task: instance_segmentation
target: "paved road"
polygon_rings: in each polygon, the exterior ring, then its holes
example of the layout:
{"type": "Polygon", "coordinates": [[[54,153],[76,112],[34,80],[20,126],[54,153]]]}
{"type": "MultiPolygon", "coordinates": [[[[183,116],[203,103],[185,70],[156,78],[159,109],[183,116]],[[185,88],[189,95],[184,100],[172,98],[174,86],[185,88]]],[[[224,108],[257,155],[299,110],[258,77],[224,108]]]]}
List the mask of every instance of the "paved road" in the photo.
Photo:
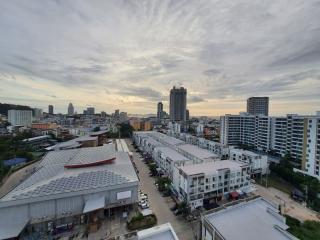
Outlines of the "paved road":
{"type": "Polygon", "coordinates": [[[307,208],[295,201],[291,199],[289,195],[276,189],[271,187],[267,188],[261,186],[257,184],[256,187],[257,188],[257,192],[256,193],[260,195],[266,199],[272,202],[279,204],[283,207],[285,206],[284,211],[284,213],[295,218],[303,220],[303,221],[308,220],[313,220],[320,221],[319,214],[307,208]]]}
{"type": "Polygon", "coordinates": [[[134,161],[139,172],[140,182],[139,187],[143,192],[148,194],[149,201],[150,207],[157,217],[159,224],[170,222],[174,229],[180,239],[185,240],[190,240],[195,239],[193,232],[194,224],[185,221],[181,216],[177,217],[170,210],[170,206],[175,205],[170,197],[163,198],[160,194],[156,188],[154,184],[155,179],[149,176],[149,170],[145,163],[140,160],[140,155],[135,152],[131,144],[131,140],[126,140],[130,150],[133,154],[134,161]]]}

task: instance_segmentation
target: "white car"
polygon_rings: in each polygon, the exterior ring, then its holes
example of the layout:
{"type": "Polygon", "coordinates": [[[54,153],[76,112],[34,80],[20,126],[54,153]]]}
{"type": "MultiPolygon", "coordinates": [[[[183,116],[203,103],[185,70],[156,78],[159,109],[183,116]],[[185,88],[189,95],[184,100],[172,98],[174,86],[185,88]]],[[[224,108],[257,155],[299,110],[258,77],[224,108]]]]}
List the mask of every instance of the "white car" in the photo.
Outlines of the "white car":
{"type": "Polygon", "coordinates": [[[145,202],[143,203],[139,206],[143,209],[149,208],[149,206],[148,202],[145,202]]]}

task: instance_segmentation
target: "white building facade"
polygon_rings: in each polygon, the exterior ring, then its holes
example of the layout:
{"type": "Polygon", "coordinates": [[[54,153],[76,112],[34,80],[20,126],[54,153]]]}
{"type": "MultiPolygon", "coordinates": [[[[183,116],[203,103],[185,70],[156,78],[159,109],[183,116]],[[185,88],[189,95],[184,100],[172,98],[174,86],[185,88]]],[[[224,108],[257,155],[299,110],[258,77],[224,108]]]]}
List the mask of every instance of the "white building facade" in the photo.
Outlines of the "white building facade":
{"type": "Polygon", "coordinates": [[[251,169],[251,175],[260,174],[266,174],[268,170],[268,160],[267,155],[258,154],[250,151],[239,149],[230,148],[230,158],[228,159],[232,160],[242,162],[250,165],[251,169]]]}
{"type": "Polygon", "coordinates": [[[21,125],[26,127],[30,127],[32,123],[32,111],[30,110],[8,110],[8,122],[10,122],[12,126],[16,126],[21,125]]]}
{"type": "Polygon", "coordinates": [[[205,203],[212,203],[229,197],[229,193],[237,190],[250,191],[250,166],[244,163],[228,160],[223,160],[225,161],[212,162],[181,167],[179,171],[180,177],[180,200],[187,202],[191,209],[194,209],[198,207],[202,207],[205,203]]]}

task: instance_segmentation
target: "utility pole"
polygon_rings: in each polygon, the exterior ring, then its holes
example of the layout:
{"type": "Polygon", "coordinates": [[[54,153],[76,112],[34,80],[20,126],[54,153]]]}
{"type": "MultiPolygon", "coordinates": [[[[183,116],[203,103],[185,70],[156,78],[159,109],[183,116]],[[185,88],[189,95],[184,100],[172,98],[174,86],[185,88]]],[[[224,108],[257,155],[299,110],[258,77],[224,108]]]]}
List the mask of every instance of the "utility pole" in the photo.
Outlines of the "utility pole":
{"type": "Polygon", "coordinates": [[[266,175],[266,188],[268,188],[268,180],[269,168],[267,168],[266,175]]]}
{"type": "Polygon", "coordinates": [[[121,130],[120,132],[120,126],[119,125],[117,126],[118,130],[118,137],[120,140],[121,136],[121,132],[120,134],[121,130]]]}

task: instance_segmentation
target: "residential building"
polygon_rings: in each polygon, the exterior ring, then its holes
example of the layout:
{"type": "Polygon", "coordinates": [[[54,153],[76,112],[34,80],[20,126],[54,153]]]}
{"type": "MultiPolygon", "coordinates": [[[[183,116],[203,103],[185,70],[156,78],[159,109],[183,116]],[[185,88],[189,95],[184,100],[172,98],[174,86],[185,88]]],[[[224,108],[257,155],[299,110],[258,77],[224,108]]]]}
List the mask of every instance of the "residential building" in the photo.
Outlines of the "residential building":
{"type": "Polygon", "coordinates": [[[186,115],[187,95],[187,89],[183,88],[184,87],[178,88],[172,87],[174,88],[170,90],[170,119],[172,122],[179,121],[185,122],[186,120],[186,115]]]}
{"type": "Polygon", "coordinates": [[[69,103],[68,108],[68,115],[70,116],[74,115],[74,107],[72,103],[69,103]]]}
{"type": "Polygon", "coordinates": [[[120,110],[118,109],[116,109],[114,115],[114,116],[117,120],[120,116],[119,113],[120,115],[120,110]]]}
{"type": "Polygon", "coordinates": [[[152,129],[152,125],[151,121],[138,119],[130,119],[129,123],[133,128],[136,131],[151,131],[152,129]]]}
{"type": "Polygon", "coordinates": [[[253,240],[299,240],[286,231],[288,228],[285,217],[280,214],[277,206],[259,197],[254,198],[251,198],[237,202],[231,205],[225,205],[207,212],[202,215],[202,240],[238,240],[240,239],[253,240]]]}
{"type": "Polygon", "coordinates": [[[302,170],[306,172],[308,175],[316,177],[320,180],[320,124],[320,115],[304,119],[303,138],[302,155],[301,160],[302,170]]]}
{"type": "Polygon", "coordinates": [[[176,132],[174,133],[170,132],[168,133],[172,135],[170,136],[174,136],[177,138],[190,144],[195,145],[201,148],[206,149],[214,153],[219,157],[223,159],[227,159],[229,156],[229,148],[225,145],[221,144],[221,143],[205,139],[205,138],[194,136],[190,134],[186,133],[180,133],[176,132]]]}
{"type": "Polygon", "coordinates": [[[319,163],[320,159],[319,152],[320,147],[319,144],[319,128],[320,115],[307,116],[294,114],[289,114],[285,117],[269,117],[261,115],[251,115],[242,113],[239,115],[226,115],[221,117],[221,125],[220,140],[221,144],[228,146],[237,145],[247,145],[261,151],[283,156],[287,153],[289,153],[297,164],[301,164],[301,169],[310,175],[320,178],[320,174],[319,163]]]}
{"type": "Polygon", "coordinates": [[[48,108],[48,113],[51,115],[55,114],[54,113],[54,109],[53,105],[49,105],[48,108]]]}
{"type": "Polygon", "coordinates": [[[186,120],[188,121],[190,118],[190,114],[189,109],[186,109],[186,120]]]}
{"type": "Polygon", "coordinates": [[[18,125],[26,127],[30,127],[32,122],[32,111],[30,110],[8,110],[8,121],[12,126],[16,126],[18,125]]]}
{"type": "Polygon", "coordinates": [[[198,124],[196,128],[196,133],[198,136],[202,136],[204,131],[204,125],[202,124],[198,124]]]}
{"type": "Polygon", "coordinates": [[[269,97],[251,97],[247,99],[247,113],[251,114],[252,115],[258,115],[262,114],[263,115],[268,116],[269,112],[269,97]]]}
{"type": "Polygon", "coordinates": [[[245,113],[241,113],[238,115],[233,115],[227,114],[221,117],[220,142],[224,145],[244,145],[252,147],[262,151],[268,151],[270,148],[270,140],[271,118],[267,116],[261,115],[252,115],[245,113]]]}
{"type": "Polygon", "coordinates": [[[254,176],[257,174],[266,174],[268,170],[268,159],[267,155],[264,155],[245,150],[232,148],[230,150],[230,158],[228,159],[232,160],[245,163],[251,166],[251,175],[254,176]]]}
{"type": "Polygon", "coordinates": [[[95,113],[95,108],[93,107],[87,107],[86,114],[89,115],[94,115],[95,113]]]}
{"type": "Polygon", "coordinates": [[[227,197],[230,191],[243,190],[249,192],[251,188],[247,182],[250,182],[250,165],[240,162],[228,160],[220,161],[219,157],[211,151],[206,150],[193,145],[187,144],[183,141],[158,132],[151,131],[149,132],[134,132],[133,139],[135,143],[141,151],[153,158],[157,166],[158,172],[166,176],[171,180],[173,192],[180,201],[186,201],[192,209],[207,203],[213,200],[215,201],[227,197]],[[193,175],[198,177],[203,176],[211,176],[215,175],[216,177],[207,182],[208,187],[205,186],[198,191],[194,189],[191,191],[192,186],[182,184],[191,181],[193,175]],[[203,193],[198,192],[204,188],[206,189],[203,193]],[[195,191],[198,195],[193,195],[195,191]],[[231,177],[228,176],[230,172],[231,177]]]}
{"type": "Polygon", "coordinates": [[[120,112],[119,116],[119,120],[120,122],[124,122],[128,120],[128,117],[127,112],[120,112]]]}
{"type": "Polygon", "coordinates": [[[107,116],[107,113],[104,111],[101,112],[101,117],[104,118],[108,117],[107,116]]]}
{"type": "Polygon", "coordinates": [[[136,132],[137,131],[141,130],[141,120],[139,119],[131,119],[130,118],[129,123],[133,128],[136,132]]]}
{"type": "Polygon", "coordinates": [[[158,102],[157,107],[157,119],[159,120],[163,119],[164,115],[163,114],[163,103],[162,102],[158,102]]]}
{"type": "Polygon", "coordinates": [[[169,178],[172,182],[176,195],[178,195],[179,191],[179,167],[184,166],[188,164],[193,164],[193,160],[190,159],[183,155],[177,151],[169,147],[161,145],[159,145],[154,148],[154,150],[152,154],[154,160],[158,168],[160,168],[161,173],[165,176],[169,178]]]}
{"type": "Polygon", "coordinates": [[[272,117],[271,122],[271,144],[270,148],[274,151],[273,152],[281,156],[284,156],[287,152],[287,117],[272,117]]]}
{"type": "Polygon", "coordinates": [[[187,202],[191,209],[204,206],[204,205],[224,199],[228,199],[230,193],[239,190],[246,192],[251,191],[250,182],[250,165],[244,163],[228,160],[224,160],[222,161],[209,162],[205,163],[183,166],[179,168],[180,180],[180,194],[179,196],[181,201],[187,202]]]}
{"type": "Polygon", "coordinates": [[[40,120],[42,117],[42,113],[43,115],[42,109],[37,108],[33,108],[33,116],[34,120],[40,120]]]}
{"type": "Polygon", "coordinates": [[[151,131],[152,129],[152,125],[151,121],[142,121],[141,124],[141,130],[144,131],[151,131]]]}
{"type": "Polygon", "coordinates": [[[57,127],[59,126],[55,123],[32,123],[31,128],[34,129],[47,130],[51,130],[59,128],[57,127]]]}
{"type": "Polygon", "coordinates": [[[0,239],[14,238],[30,232],[32,228],[36,232],[46,232],[50,233],[56,231],[61,224],[67,224],[71,227],[81,224],[88,224],[90,227],[104,220],[104,210],[111,212],[113,208],[126,210],[138,201],[138,179],[132,164],[127,153],[116,151],[113,143],[99,147],[85,148],[55,151],[48,152],[41,161],[35,172],[6,195],[0,199],[0,239]]]}
{"type": "Polygon", "coordinates": [[[289,114],[285,117],[276,117],[272,118],[271,133],[271,148],[273,152],[283,157],[286,153],[290,153],[291,156],[299,162],[304,158],[306,159],[316,155],[311,153],[311,149],[307,150],[308,142],[310,147],[312,144],[316,147],[317,129],[317,121],[319,121],[320,117],[316,115],[312,116],[306,116],[294,114],[289,114]],[[311,155],[306,153],[310,150],[311,155]]]}

